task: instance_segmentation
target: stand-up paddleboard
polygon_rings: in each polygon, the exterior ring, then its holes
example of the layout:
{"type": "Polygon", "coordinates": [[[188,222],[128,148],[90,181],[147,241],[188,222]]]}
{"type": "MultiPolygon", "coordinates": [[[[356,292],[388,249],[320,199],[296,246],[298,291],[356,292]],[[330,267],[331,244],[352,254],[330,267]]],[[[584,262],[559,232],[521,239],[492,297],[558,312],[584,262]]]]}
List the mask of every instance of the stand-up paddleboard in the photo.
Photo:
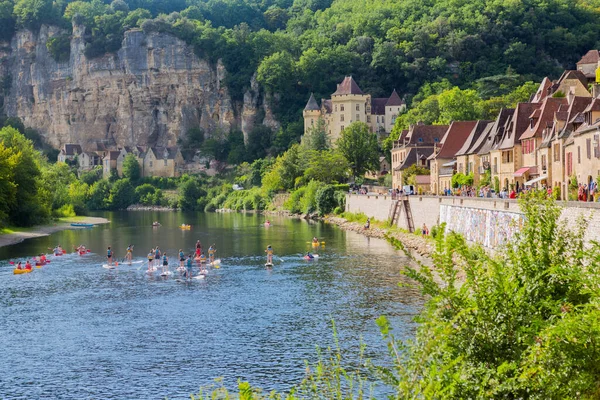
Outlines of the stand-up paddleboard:
{"type": "Polygon", "coordinates": [[[116,266],[114,265],[103,264],[102,267],[106,269],[116,269],[116,266]]]}
{"type": "Polygon", "coordinates": [[[271,263],[267,262],[265,265],[265,267],[273,267],[273,263],[271,263]]]}
{"type": "Polygon", "coordinates": [[[167,272],[163,272],[159,275],[162,276],[168,276],[172,275],[172,272],[170,271],[165,271],[167,272]]]}
{"type": "Polygon", "coordinates": [[[198,280],[205,279],[205,275],[200,274],[200,275],[195,276],[191,279],[198,280]]]}

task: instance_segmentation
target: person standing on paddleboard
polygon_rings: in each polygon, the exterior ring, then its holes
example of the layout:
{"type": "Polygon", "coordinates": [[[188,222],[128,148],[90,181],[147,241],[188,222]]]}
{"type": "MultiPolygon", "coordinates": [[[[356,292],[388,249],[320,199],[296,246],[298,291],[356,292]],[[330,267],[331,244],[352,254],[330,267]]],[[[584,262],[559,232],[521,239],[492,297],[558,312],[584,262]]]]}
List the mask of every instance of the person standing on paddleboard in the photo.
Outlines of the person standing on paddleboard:
{"type": "Polygon", "coordinates": [[[162,263],[163,267],[162,268],[162,272],[165,273],[168,271],[168,260],[167,253],[165,252],[162,257],[162,263]]]}
{"type": "Polygon", "coordinates": [[[185,255],[181,248],[179,251],[179,255],[180,267],[183,268],[184,266],[185,259],[185,255]]]}
{"type": "Polygon", "coordinates": [[[189,254],[186,263],[186,278],[190,280],[192,279],[192,267],[193,265],[192,260],[192,256],[193,255],[189,254]]]}
{"type": "Polygon", "coordinates": [[[214,244],[210,246],[208,252],[209,256],[209,260],[212,264],[213,261],[214,263],[216,250],[214,246],[214,244]]]}
{"type": "Polygon", "coordinates": [[[197,240],[196,245],[196,254],[195,252],[196,257],[199,257],[202,253],[202,246],[200,240],[197,240]]]}
{"type": "Polygon", "coordinates": [[[148,262],[148,272],[152,272],[154,255],[154,249],[151,249],[147,256],[148,262]]]}
{"type": "Polygon", "coordinates": [[[154,258],[156,266],[159,266],[160,264],[161,253],[158,246],[156,246],[155,250],[155,254],[154,258]]]}
{"type": "Polygon", "coordinates": [[[113,254],[110,246],[108,246],[107,251],[107,261],[109,266],[113,265],[112,264],[112,254],[113,254]]]}
{"type": "Polygon", "coordinates": [[[133,248],[134,246],[130,244],[127,248],[126,257],[127,260],[130,266],[132,263],[132,254],[133,248]]]}
{"type": "Polygon", "coordinates": [[[266,250],[265,251],[267,254],[267,264],[272,264],[273,256],[273,249],[271,245],[268,245],[266,250]]]}

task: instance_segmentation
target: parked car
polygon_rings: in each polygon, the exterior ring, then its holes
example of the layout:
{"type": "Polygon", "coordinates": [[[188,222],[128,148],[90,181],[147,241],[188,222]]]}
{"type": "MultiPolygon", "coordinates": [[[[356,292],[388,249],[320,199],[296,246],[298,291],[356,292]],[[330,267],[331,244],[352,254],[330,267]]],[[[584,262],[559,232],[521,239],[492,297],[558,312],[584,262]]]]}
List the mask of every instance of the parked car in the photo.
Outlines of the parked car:
{"type": "Polygon", "coordinates": [[[237,191],[240,190],[244,190],[244,189],[241,185],[235,184],[233,184],[232,188],[237,191]]]}

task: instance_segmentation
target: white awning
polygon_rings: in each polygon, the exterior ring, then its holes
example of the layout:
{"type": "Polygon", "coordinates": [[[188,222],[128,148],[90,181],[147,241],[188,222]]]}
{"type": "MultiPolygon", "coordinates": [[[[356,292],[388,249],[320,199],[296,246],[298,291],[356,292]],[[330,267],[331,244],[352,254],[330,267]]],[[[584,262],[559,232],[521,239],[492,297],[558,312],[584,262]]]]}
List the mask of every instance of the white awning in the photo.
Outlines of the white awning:
{"type": "Polygon", "coordinates": [[[455,160],[452,161],[441,165],[444,167],[452,167],[458,162],[455,160]]]}
{"type": "Polygon", "coordinates": [[[528,181],[523,184],[526,186],[530,186],[533,184],[541,181],[547,179],[547,175],[543,175],[539,177],[528,181]]]}

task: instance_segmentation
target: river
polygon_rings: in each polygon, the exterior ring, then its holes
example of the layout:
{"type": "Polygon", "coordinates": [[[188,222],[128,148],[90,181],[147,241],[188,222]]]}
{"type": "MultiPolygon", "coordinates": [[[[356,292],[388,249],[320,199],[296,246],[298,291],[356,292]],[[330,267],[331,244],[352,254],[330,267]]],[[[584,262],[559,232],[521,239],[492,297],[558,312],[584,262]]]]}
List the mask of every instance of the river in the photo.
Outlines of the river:
{"type": "Polygon", "coordinates": [[[267,390],[286,390],[303,378],[305,361],[316,362],[316,346],[326,347],[333,344],[331,320],[335,319],[342,348],[350,363],[355,360],[361,338],[367,345],[367,354],[377,363],[386,363],[386,348],[374,320],[383,313],[389,317],[397,337],[408,338],[414,335],[415,325],[412,319],[424,302],[415,290],[397,286],[403,279],[399,268],[408,261],[382,240],[369,238],[323,223],[275,217],[267,229],[263,224],[265,217],[259,215],[141,211],[97,214],[110,219],[111,223],[87,229],[68,230],[0,249],[0,377],[0,398],[158,398],[187,399],[201,387],[222,376],[227,387],[234,389],[239,378],[267,390]],[[145,273],[146,264],[121,265],[115,270],[104,269],[107,246],[112,246],[118,260],[124,256],[128,244],[134,244],[134,260],[143,260],[151,247],[158,245],[172,257],[172,266],[179,248],[191,253],[198,238],[205,247],[215,243],[222,265],[220,269],[211,268],[205,280],[183,283],[174,276],[167,279],[145,273]],[[26,275],[14,275],[8,261],[31,257],[57,244],[68,250],[79,244],[87,245],[93,252],[83,256],[72,254],[52,258],[51,263],[26,275]],[[275,266],[266,270],[264,250],[269,243],[275,249],[275,266]],[[319,254],[318,260],[307,262],[300,256],[309,250],[319,254]],[[326,245],[313,250],[309,242],[316,235],[326,245]],[[192,230],[180,230],[181,223],[192,224],[192,230]],[[157,228],[150,226],[155,219],[163,225],[157,228]]]}

